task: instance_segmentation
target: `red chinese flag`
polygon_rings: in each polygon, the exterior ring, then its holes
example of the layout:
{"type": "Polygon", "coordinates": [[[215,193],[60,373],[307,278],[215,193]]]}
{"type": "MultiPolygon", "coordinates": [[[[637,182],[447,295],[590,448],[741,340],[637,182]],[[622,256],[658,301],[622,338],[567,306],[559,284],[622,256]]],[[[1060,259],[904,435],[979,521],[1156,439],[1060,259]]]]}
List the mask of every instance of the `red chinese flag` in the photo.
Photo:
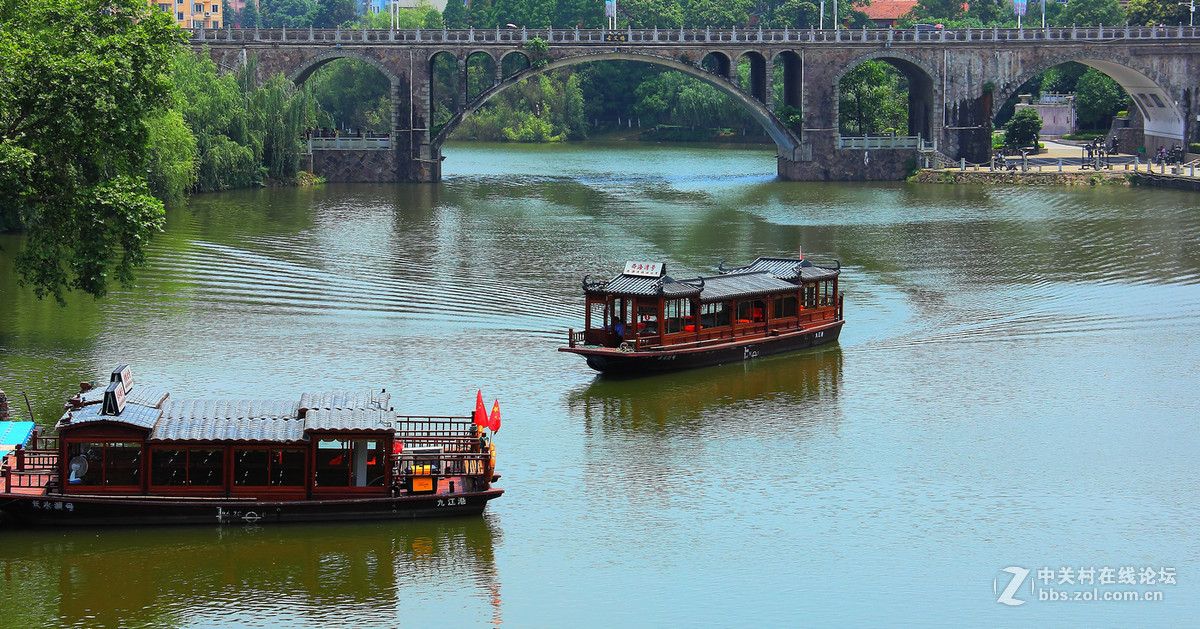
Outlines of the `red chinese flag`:
{"type": "Polygon", "coordinates": [[[500,409],[499,408],[498,400],[496,400],[493,405],[489,422],[489,427],[491,431],[496,432],[499,430],[501,423],[500,409]]]}
{"type": "Polygon", "coordinates": [[[488,415],[483,400],[481,390],[477,391],[477,401],[473,419],[475,425],[482,427],[487,427],[488,423],[488,415]]]}

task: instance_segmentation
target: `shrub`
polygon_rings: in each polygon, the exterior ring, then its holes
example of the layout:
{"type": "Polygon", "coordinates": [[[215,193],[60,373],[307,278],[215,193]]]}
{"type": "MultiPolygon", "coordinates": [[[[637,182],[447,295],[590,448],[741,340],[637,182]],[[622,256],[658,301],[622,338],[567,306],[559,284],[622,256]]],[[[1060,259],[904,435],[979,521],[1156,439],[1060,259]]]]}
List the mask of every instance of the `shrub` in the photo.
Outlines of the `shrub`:
{"type": "Polygon", "coordinates": [[[1042,127],[1042,119],[1032,107],[1018,110],[1009,122],[1005,131],[1005,145],[1014,148],[1036,145],[1038,141],[1038,136],[1042,127]]]}

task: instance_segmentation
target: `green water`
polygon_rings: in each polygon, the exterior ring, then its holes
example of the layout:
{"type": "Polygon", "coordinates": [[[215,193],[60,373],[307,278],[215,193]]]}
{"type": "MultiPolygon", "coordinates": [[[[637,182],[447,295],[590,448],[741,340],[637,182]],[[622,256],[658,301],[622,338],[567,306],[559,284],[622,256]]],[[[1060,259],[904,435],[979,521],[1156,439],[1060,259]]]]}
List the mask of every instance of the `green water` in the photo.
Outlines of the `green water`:
{"type": "Polygon", "coordinates": [[[17,626],[607,626],[1182,626],[1200,609],[1200,545],[1197,541],[1200,359],[1200,195],[1160,190],[787,183],[775,181],[772,151],[620,144],[543,147],[451,145],[441,185],[338,185],[206,195],[171,210],[135,289],[115,288],[104,301],[76,297],[66,309],[36,300],[12,276],[13,236],[0,242],[0,389],[29,393],[38,422],[49,426],[77,384],[129,362],[138,381],[187,397],[293,397],[306,390],[388,388],[398,412],[466,415],[479,388],[502,406],[498,470],[507,493],[478,518],[411,523],[0,532],[0,625],[17,626]],[[645,379],[600,379],[578,357],[554,351],[583,320],[581,278],[615,275],[628,259],[663,261],[676,278],[711,272],[717,264],[792,253],[800,246],[817,263],[840,260],[847,322],[839,344],[815,351],[645,379]],[[1029,583],[1045,568],[1173,568],[1176,585],[1062,585],[1037,581],[1035,589],[1162,592],[1163,601],[1041,602],[1029,583]],[[1013,608],[996,602],[1013,565],[1032,570],[1013,608]]]}

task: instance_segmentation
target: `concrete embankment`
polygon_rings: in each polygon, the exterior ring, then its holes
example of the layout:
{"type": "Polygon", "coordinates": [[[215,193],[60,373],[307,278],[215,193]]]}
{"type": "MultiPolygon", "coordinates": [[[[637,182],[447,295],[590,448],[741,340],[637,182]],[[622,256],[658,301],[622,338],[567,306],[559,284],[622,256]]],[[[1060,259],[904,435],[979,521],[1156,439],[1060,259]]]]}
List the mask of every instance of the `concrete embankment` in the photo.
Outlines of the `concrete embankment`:
{"type": "Polygon", "coordinates": [[[921,183],[980,184],[1066,186],[1131,185],[1131,173],[1123,171],[1059,172],[1035,172],[976,170],[921,170],[909,180],[921,183]]]}
{"type": "Polygon", "coordinates": [[[1200,192],[1200,177],[1150,172],[1136,172],[1125,170],[1097,171],[1036,172],[941,169],[920,171],[909,180],[920,183],[970,184],[993,184],[1047,186],[1064,186],[1131,185],[1180,189],[1200,192]]]}

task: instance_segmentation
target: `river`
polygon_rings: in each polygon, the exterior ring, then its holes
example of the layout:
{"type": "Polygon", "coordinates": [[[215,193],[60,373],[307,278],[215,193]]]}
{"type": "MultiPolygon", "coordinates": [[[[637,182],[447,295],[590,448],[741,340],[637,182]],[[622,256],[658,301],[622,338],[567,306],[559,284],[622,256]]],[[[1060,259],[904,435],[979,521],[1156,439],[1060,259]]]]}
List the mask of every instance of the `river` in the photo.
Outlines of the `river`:
{"type": "Polygon", "coordinates": [[[773,151],[721,147],[595,144],[568,146],[450,145],[439,185],[330,185],[203,195],[172,209],[132,290],[116,286],[103,300],[74,296],[66,309],[17,287],[12,263],[17,237],[0,237],[0,384],[22,412],[27,391],[40,424],[50,425],[76,385],[129,362],[138,381],[187,397],[296,397],[301,391],[386,388],[401,413],[468,414],[478,389],[501,404],[503,425],[496,439],[504,494],[479,518],[352,525],[0,531],[0,626],[473,626],[1177,626],[1193,622],[1200,607],[1200,367],[1200,195],[1165,190],[776,182],[773,151]],[[554,351],[583,320],[581,278],[615,275],[628,259],[662,261],[676,278],[711,272],[717,264],[794,253],[799,246],[816,263],[841,261],[846,321],[839,344],[740,364],[632,380],[599,378],[580,358],[554,351]],[[1088,601],[1133,591],[1162,601],[1088,601]]]}

